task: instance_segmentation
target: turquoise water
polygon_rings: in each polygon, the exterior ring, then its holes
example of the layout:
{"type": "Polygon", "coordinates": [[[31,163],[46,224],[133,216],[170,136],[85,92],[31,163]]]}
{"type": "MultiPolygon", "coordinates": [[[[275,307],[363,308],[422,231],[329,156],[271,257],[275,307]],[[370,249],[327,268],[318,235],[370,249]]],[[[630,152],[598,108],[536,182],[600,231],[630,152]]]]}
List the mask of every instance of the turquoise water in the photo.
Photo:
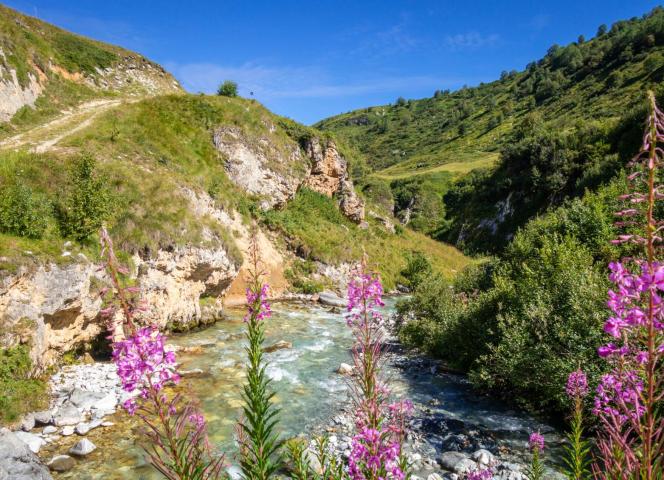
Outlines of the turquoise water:
{"type": "MultiPolygon", "coordinates": [[[[268,371],[281,413],[281,435],[288,436],[311,432],[313,427],[327,422],[340,401],[345,399],[346,379],[334,372],[342,362],[350,363],[351,337],[342,315],[330,312],[328,308],[308,304],[278,303],[273,306],[274,316],[267,322],[266,346],[281,340],[293,343],[293,347],[265,354],[269,364],[268,371]]],[[[232,435],[241,407],[240,395],[244,377],[244,310],[232,309],[227,312],[228,318],[207,329],[171,338],[171,343],[185,349],[177,354],[183,371],[198,369],[197,375],[185,378],[182,386],[199,401],[208,421],[210,437],[218,451],[232,452],[235,448],[232,435]]],[[[503,443],[521,450],[531,430],[552,431],[547,426],[494,400],[477,396],[463,377],[435,373],[427,369],[414,369],[411,364],[400,367],[392,365],[388,369],[391,387],[396,396],[410,398],[421,405],[427,405],[426,410],[433,418],[450,418],[487,430],[503,443]]],[[[140,437],[140,424],[119,411],[112,419],[116,424],[114,428],[93,430],[88,436],[99,448],[83,460],[72,471],[56,476],[63,479],[98,480],[152,479],[160,478],[144,463],[142,452],[135,439],[140,437]]],[[[71,437],[51,453],[61,453],[78,440],[71,437]]],[[[439,437],[431,435],[430,448],[439,452],[439,437]]],[[[395,299],[387,299],[386,312],[393,312],[395,299]]],[[[557,441],[553,432],[548,438],[557,441]]],[[[234,463],[231,452],[228,463],[234,463]]]]}

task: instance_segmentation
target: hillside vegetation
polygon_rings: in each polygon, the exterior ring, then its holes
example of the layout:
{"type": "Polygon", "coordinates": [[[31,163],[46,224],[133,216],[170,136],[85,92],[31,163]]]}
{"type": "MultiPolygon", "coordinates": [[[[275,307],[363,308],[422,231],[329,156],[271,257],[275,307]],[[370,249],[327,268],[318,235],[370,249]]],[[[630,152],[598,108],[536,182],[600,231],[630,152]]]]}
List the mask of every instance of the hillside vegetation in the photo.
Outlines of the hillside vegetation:
{"type": "MultiPolygon", "coordinates": [[[[566,46],[553,45],[545,57],[528,65],[524,71],[503,72],[499,80],[454,92],[438,91],[430,98],[418,100],[399,99],[395,104],[367,108],[323,120],[316,127],[341,135],[364,155],[376,179],[388,183],[393,191],[405,182],[425,183],[422,178],[438,176],[425,188],[413,189],[412,203],[417,207],[418,197],[438,195],[441,204],[438,209],[442,215],[421,229],[441,239],[456,243],[471,251],[498,251],[526,220],[571,196],[582,194],[586,187],[593,188],[614,175],[625,152],[625,135],[640,124],[642,118],[634,113],[642,104],[646,88],[658,87],[664,76],[664,9],[658,7],[642,18],[616,22],[610,29],[601,26],[596,37],[587,41],[582,38],[566,46]],[[449,174],[441,180],[440,173],[449,174]]],[[[416,207],[410,217],[419,215],[416,207]]]]}
{"type": "MultiPolygon", "coordinates": [[[[135,53],[122,48],[86,38],[64,30],[37,19],[0,5],[0,82],[16,83],[15,87],[38,95],[34,105],[25,105],[16,112],[8,122],[0,122],[0,139],[46,121],[56,116],[63,110],[74,107],[87,100],[121,96],[140,96],[181,90],[175,79],[160,66],[135,53]]],[[[0,105],[6,100],[0,98],[0,105]]]]}

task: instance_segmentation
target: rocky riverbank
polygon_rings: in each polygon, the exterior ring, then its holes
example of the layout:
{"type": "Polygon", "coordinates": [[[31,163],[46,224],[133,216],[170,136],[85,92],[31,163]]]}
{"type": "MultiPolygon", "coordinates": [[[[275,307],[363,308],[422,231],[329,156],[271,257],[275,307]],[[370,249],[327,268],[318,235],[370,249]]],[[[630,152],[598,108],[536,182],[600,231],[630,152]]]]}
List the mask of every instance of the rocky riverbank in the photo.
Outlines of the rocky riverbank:
{"type": "MultiPolygon", "coordinates": [[[[406,449],[413,466],[415,480],[460,480],[467,471],[491,464],[498,480],[524,480],[524,466],[528,461],[526,442],[530,432],[539,430],[547,439],[547,455],[561,441],[553,429],[490,398],[478,396],[464,377],[450,373],[437,361],[404,352],[392,337],[385,367],[396,398],[411,398],[415,407],[406,449]]],[[[49,410],[26,415],[21,431],[0,433],[0,479],[4,479],[2,471],[9,472],[9,478],[50,478],[49,467],[55,478],[104,479],[152,478],[135,439],[140,437],[137,424],[122,411],[119,405],[127,396],[120,388],[114,366],[108,362],[65,367],[51,378],[52,401],[49,410]],[[19,471],[29,465],[33,476],[21,477],[19,471]]],[[[345,380],[353,368],[346,364],[351,339],[336,303],[340,300],[330,294],[319,296],[318,302],[276,303],[268,329],[266,354],[270,365],[267,372],[278,395],[284,436],[328,434],[333,451],[341,460],[349,456],[353,423],[345,380]]],[[[225,451],[233,451],[233,443],[229,436],[241,403],[239,392],[243,379],[242,310],[232,311],[228,320],[207,329],[172,337],[173,347],[178,353],[186,386],[200,399],[209,422],[212,441],[225,451]]],[[[388,299],[388,310],[393,308],[394,299],[388,299]]],[[[558,478],[551,470],[548,478],[558,478]]]]}
{"type": "MultiPolygon", "coordinates": [[[[551,446],[555,446],[560,441],[554,429],[543,424],[532,424],[517,422],[503,425],[499,430],[491,422],[501,422],[499,418],[487,418],[487,422],[461,418],[447,407],[438,392],[425,386],[437,383],[433,379],[447,379],[457,382],[466,382],[458,375],[447,373],[438,361],[406,353],[393,338],[390,344],[386,368],[389,376],[406,376],[412,384],[414,410],[409,426],[410,430],[405,447],[408,459],[412,466],[413,480],[461,480],[471,471],[492,468],[495,480],[526,480],[526,442],[532,427],[545,434],[551,446]]],[[[328,435],[330,447],[337,458],[344,461],[350,456],[353,431],[353,416],[350,399],[346,396],[339,409],[327,422],[312,428],[316,435],[328,435]]],[[[564,477],[556,473],[554,468],[549,468],[546,478],[553,480],[564,477]]],[[[314,443],[310,447],[313,451],[314,443]]]]}

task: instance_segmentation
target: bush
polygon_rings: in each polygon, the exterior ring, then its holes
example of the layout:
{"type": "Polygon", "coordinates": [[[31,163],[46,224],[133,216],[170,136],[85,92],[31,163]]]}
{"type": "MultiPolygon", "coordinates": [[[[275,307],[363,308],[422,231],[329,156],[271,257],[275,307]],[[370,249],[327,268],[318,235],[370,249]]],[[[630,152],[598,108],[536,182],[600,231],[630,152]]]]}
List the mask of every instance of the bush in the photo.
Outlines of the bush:
{"type": "Polygon", "coordinates": [[[6,233],[29,238],[41,238],[47,227],[50,210],[50,205],[47,200],[33,192],[31,188],[19,182],[2,189],[0,193],[0,231],[6,233]]]}
{"type": "Polygon", "coordinates": [[[70,237],[80,242],[84,241],[91,235],[99,230],[105,220],[111,218],[112,208],[112,200],[110,191],[108,187],[108,179],[95,171],[96,163],[93,157],[86,155],[76,160],[70,169],[68,190],[64,200],[58,207],[58,214],[61,233],[66,237],[70,237]]]}
{"type": "Polygon", "coordinates": [[[432,265],[425,255],[420,252],[414,252],[409,255],[408,261],[406,267],[402,270],[401,275],[404,279],[404,283],[409,289],[414,290],[427,278],[432,275],[433,271],[432,265]]]}
{"type": "Polygon", "coordinates": [[[217,93],[219,96],[236,97],[238,96],[238,85],[236,82],[229,80],[225,80],[218,88],[217,93]]]}
{"type": "MultiPolygon", "coordinates": [[[[593,382],[599,378],[602,366],[595,349],[602,342],[607,282],[605,267],[607,260],[631,254],[628,250],[620,250],[608,242],[616,235],[612,221],[616,194],[620,189],[620,181],[597,192],[572,201],[542,217],[533,220],[518,232],[499,260],[488,261],[465,270],[451,286],[432,275],[423,275],[412,297],[398,306],[401,322],[399,334],[404,342],[447,360],[451,365],[468,371],[475,385],[505,394],[509,399],[533,410],[555,413],[564,411],[568,402],[563,389],[567,374],[582,364],[593,382]]],[[[406,270],[417,271],[416,262],[412,260],[406,270]]]]}

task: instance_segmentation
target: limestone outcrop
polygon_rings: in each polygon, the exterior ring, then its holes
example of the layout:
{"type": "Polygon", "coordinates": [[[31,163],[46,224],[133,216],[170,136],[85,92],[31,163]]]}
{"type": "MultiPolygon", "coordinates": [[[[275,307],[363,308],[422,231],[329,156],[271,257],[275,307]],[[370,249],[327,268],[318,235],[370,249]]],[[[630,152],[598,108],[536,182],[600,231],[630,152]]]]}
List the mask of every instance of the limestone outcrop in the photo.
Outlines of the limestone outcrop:
{"type": "Polygon", "coordinates": [[[330,140],[323,142],[315,137],[305,140],[301,149],[297,143],[293,141],[284,146],[277,147],[276,143],[267,138],[254,138],[237,126],[221,126],[214,131],[213,140],[215,146],[225,159],[225,169],[229,177],[234,183],[247,192],[261,198],[262,209],[280,208],[293,198],[299,188],[305,187],[327,196],[337,198],[341,210],[348,218],[357,223],[363,223],[365,215],[364,203],[356,193],[348,171],[346,159],[340,154],[334,142],[330,140]]]}
{"type": "MultiPolygon", "coordinates": [[[[100,287],[106,280],[96,265],[83,259],[78,259],[74,263],[63,266],[52,263],[41,265],[32,271],[24,270],[2,278],[0,285],[0,349],[29,343],[34,364],[39,370],[52,365],[66,352],[91,345],[105,330],[105,324],[100,315],[102,304],[98,294],[100,287]]],[[[145,259],[134,257],[136,283],[149,308],[145,314],[146,319],[161,326],[180,330],[192,328],[207,322],[219,314],[221,304],[211,311],[201,309],[201,297],[214,298],[224,293],[238,273],[238,267],[224,248],[181,247],[171,251],[159,250],[153,258],[145,259]]]]}

